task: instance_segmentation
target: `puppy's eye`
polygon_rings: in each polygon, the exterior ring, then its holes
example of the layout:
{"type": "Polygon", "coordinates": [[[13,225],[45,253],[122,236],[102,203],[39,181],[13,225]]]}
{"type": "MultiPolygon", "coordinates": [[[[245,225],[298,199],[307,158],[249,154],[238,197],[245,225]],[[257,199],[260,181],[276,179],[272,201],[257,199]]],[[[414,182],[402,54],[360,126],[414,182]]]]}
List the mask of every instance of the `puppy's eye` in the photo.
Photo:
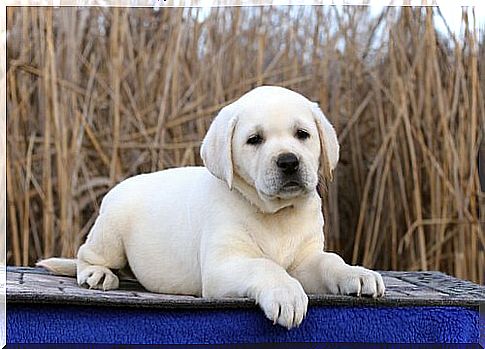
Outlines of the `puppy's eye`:
{"type": "Polygon", "coordinates": [[[250,136],[247,141],[247,144],[252,145],[258,145],[262,143],[263,142],[263,138],[259,135],[252,135],[254,136],[250,136]]]}
{"type": "Polygon", "coordinates": [[[304,140],[309,138],[310,136],[310,134],[306,131],[302,129],[298,129],[296,133],[296,137],[301,140],[304,140]]]}

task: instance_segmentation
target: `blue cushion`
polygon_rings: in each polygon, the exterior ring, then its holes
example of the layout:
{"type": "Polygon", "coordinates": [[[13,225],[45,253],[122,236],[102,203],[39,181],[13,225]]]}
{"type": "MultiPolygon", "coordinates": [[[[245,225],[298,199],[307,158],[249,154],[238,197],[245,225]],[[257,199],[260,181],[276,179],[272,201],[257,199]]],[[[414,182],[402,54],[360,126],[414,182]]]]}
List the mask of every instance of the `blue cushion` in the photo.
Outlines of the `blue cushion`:
{"type": "Polygon", "coordinates": [[[159,309],[124,307],[79,306],[55,304],[8,304],[7,329],[7,343],[112,343],[135,344],[164,344],[210,343],[214,344],[235,343],[292,342],[356,342],[379,343],[479,343],[479,315],[478,308],[443,306],[385,307],[310,306],[307,317],[299,328],[289,331],[272,323],[264,317],[263,312],[256,308],[234,309],[159,309]]]}

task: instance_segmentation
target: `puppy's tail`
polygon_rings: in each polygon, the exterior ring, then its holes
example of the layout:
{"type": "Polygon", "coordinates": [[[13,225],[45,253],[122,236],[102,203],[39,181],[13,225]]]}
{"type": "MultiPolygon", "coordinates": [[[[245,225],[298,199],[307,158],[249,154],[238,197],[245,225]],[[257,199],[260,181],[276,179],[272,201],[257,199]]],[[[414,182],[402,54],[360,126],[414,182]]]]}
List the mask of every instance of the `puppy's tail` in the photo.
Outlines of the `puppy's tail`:
{"type": "Polygon", "coordinates": [[[38,261],[35,266],[42,267],[55,274],[59,275],[72,276],[76,276],[77,264],[77,259],[55,258],[51,258],[38,261]]]}

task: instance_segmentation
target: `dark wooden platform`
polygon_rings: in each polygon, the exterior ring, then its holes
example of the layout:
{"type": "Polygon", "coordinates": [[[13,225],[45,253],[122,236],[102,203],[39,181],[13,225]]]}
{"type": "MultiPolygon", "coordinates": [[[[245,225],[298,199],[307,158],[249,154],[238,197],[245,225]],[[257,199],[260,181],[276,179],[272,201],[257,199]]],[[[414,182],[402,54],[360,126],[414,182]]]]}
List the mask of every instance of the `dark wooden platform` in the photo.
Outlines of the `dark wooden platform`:
{"type": "MultiPolygon", "coordinates": [[[[114,306],[121,306],[171,308],[221,308],[254,307],[254,301],[244,298],[233,298],[215,299],[157,294],[146,291],[141,285],[134,281],[121,281],[119,290],[108,291],[92,290],[79,287],[74,277],[55,276],[40,268],[23,268],[7,267],[7,287],[6,291],[7,303],[45,303],[114,306]]],[[[485,301],[485,287],[455,278],[439,272],[381,272],[386,286],[386,293],[384,297],[377,299],[346,296],[318,295],[309,295],[310,305],[338,305],[353,306],[357,305],[408,306],[455,306],[476,307],[485,301]]]]}

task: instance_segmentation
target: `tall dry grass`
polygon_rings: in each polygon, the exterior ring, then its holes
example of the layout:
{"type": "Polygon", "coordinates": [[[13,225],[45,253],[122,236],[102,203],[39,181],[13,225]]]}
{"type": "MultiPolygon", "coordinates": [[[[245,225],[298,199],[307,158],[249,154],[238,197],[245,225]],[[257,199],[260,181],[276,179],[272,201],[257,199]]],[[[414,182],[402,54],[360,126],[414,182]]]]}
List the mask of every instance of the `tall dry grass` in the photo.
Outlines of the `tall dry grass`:
{"type": "Polygon", "coordinates": [[[289,87],[321,103],[322,109],[337,128],[342,146],[341,160],[324,205],[328,249],[339,251],[349,261],[380,269],[436,269],[479,282],[484,282],[484,196],[479,187],[477,157],[484,126],[483,72],[484,50],[478,50],[478,37],[471,18],[464,17],[462,38],[434,30],[433,20],[440,17],[436,9],[387,8],[378,17],[369,17],[369,7],[346,7],[340,12],[334,7],[261,7],[257,8],[181,9],[66,8],[8,8],[8,147],[7,170],[8,212],[8,263],[27,266],[39,258],[55,255],[73,256],[94,221],[103,195],[121,179],[143,172],[201,163],[198,152],[201,139],[217,110],[252,88],[265,83],[289,87]]]}

